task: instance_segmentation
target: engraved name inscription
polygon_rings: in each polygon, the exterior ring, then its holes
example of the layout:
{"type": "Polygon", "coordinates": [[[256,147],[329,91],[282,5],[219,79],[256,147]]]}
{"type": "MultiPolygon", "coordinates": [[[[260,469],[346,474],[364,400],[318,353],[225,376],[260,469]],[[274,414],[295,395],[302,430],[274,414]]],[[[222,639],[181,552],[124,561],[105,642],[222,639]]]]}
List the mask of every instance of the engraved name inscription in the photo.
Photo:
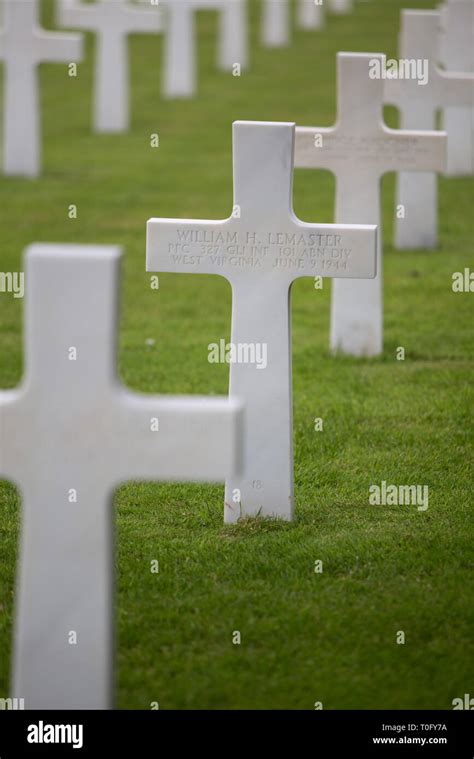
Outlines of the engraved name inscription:
{"type": "Polygon", "coordinates": [[[324,135],[322,148],[319,148],[324,155],[332,160],[349,160],[353,162],[364,161],[376,162],[380,161],[385,165],[397,165],[398,161],[412,158],[429,154],[430,148],[416,137],[406,137],[402,140],[394,136],[384,135],[377,136],[373,135],[362,136],[356,135],[328,134],[324,135]]]}
{"type": "Polygon", "coordinates": [[[216,266],[216,270],[232,267],[261,269],[275,268],[301,270],[345,270],[351,257],[352,251],[350,247],[344,246],[341,234],[326,234],[314,232],[273,232],[259,233],[251,231],[228,231],[189,228],[176,230],[175,241],[168,242],[168,253],[176,266],[197,267],[203,260],[216,266]]]}

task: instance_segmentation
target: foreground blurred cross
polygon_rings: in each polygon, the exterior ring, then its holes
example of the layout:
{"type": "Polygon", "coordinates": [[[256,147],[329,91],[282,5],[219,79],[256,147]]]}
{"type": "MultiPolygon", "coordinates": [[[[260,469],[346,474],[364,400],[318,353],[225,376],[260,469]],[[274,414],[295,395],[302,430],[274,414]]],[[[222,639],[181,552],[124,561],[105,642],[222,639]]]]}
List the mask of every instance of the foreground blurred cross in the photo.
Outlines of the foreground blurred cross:
{"type": "Polygon", "coordinates": [[[196,93],[196,74],[197,70],[196,53],[195,15],[198,10],[215,10],[219,12],[219,20],[220,26],[218,52],[218,67],[225,71],[232,70],[235,64],[239,64],[242,70],[247,67],[247,33],[246,0],[178,0],[164,0],[163,5],[166,15],[164,83],[164,94],[169,97],[190,97],[196,93]]]}
{"type": "Polygon", "coordinates": [[[246,419],[243,474],[226,482],[225,519],[229,522],[237,520],[240,514],[274,516],[291,519],[293,511],[293,484],[290,292],[291,282],[300,277],[373,277],[375,273],[376,227],[369,226],[309,224],[296,218],[292,209],[292,190],[294,135],[294,123],[235,122],[233,129],[234,210],[231,217],[221,221],[199,221],[168,219],[150,219],[147,230],[147,271],[217,274],[226,277],[232,285],[232,343],[237,353],[230,370],[230,394],[243,400],[246,407],[246,419]],[[257,350],[268,357],[258,365],[256,360],[257,350]]]}
{"type": "Polygon", "coordinates": [[[123,132],[129,128],[129,74],[127,35],[134,33],[157,33],[163,30],[162,16],[159,9],[152,7],[140,7],[123,0],[102,0],[93,4],[86,4],[77,0],[60,0],[58,7],[58,21],[61,25],[93,31],[97,34],[97,47],[95,73],[94,129],[98,132],[123,132]]]}
{"type": "Polygon", "coordinates": [[[241,413],[237,403],[222,399],[137,395],[126,390],[115,377],[120,249],[104,246],[33,245],[27,254],[26,351],[26,374],[21,388],[0,393],[0,475],[18,484],[23,500],[21,550],[14,669],[14,692],[22,695],[27,709],[108,709],[112,704],[113,635],[113,489],[125,480],[220,480],[233,471],[239,458],[241,413]]]}
{"type": "MultiPolygon", "coordinates": [[[[309,127],[296,127],[295,167],[327,169],[336,175],[336,205],[335,218],[337,223],[351,223],[362,222],[380,225],[380,179],[387,171],[440,171],[444,168],[445,146],[445,135],[439,132],[390,130],[383,122],[383,79],[370,77],[369,71],[380,72],[384,68],[385,56],[374,54],[339,53],[337,57],[338,73],[338,118],[335,126],[329,128],[309,127]]],[[[356,356],[377,356],[383,348],[382,270],[382,235],[378,234],[377,277],[370,281],[337,281],[333,283],[330,342],[332,350],[356,356]]]]}
{"type": "MultiPolygon", "coordinates": [[[[441,7],[440,61],[447,71],[474,73],[474,0],[450,0],[441,7]]],[[[450,104],[443,113],[443,126],[448,135],[447,160],[446,175],[451,176],[470,175],[474,173],[474,99],[469,106],[450,104]]]]}
{"type": "Polygon", "coordinates": [[[76,35],[43,31],[38,24],[38,0],[6,0],[3,4],[3,27],[0,34],[0,60],[4,62],[6,69],[3,111],[3,157],[5,174],[34,177],[39,174],[41,161],[40,154],[40,106],[38,94],[38,65],[42,62],[78,62],[82,57],[82,40],[76,35]]]}
{"type": "MultiPolygon", "coordinates": [[[[400,124],[403,129],[436,129],[436,113],[445,106],[468,106],[474,103],[474,74],[449,72],[442,69],[437,65],[438,51],[437,37],[441,15],[436,11],[401,10],[400,59],[427,61],[426,81],[421,84],[414,78],[385,79],[384,92],[384,102],[396,105],[400,112],[400,124]]],[[[396,206],[403,208],[404,216],[396,215],[395,244],[397,248],[434,248],[437,244],[437,177],[435,173],[408,173],[400,172],[397,176],[396,206]]],[[[447,132],[447,148],[448,154],[452,135],[447,132]]]]}

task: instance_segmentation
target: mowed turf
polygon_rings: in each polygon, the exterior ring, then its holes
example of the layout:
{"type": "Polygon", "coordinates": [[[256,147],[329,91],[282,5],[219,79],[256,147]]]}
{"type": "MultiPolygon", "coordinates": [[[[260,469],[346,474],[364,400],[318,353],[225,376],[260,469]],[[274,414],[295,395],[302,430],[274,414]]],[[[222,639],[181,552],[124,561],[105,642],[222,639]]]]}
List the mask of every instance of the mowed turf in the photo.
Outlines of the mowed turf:
{"type": "MultiPolygon", "coordinates": [[[[326,708],[451,708],[451,700],[473,690],[472,431],[473,294],[451,292],[451,273],[473,266],[473,179],[440,180],[440,246],[434,251],[397,251],[392,248],[393,175],[383,181],[385,296],[385,351],[373,361],[331,357],[328,350],[330,281],[317,291],[311,279],[299,280],[293,288],[294,420],[296,519],[292,524],[254,520],[223,527],[223,485],[129,484],[117,491],[112,515],[116,524],[117,706],[145,710],[158,700],[161,709],[270,708],[313,709],[317,700],[326,708]],[[381,482],[429,486],[429,507],[368,505],[369,486],[381,482]],[[406,645],[397,645],[397,631],[405,632],[406,645]],[[323,418],[323,431],[315,431],[314,418],[323,418]],[[241,645],[232,645],[232,634],[241,632],[241,645]],[[405,348],[405,361],[396,359],[398,346],[405,348]],[[159,574],[150,572],[153,559],[159,561],[159,574]],[[314,572],[317,560],[323,561],[323,573],[314,572]]],[[[131,38],[132,128],[126,135],[94,136],[90,129],[93,39],[88,36],[87,55],[75,80],[64,65],[41,66],[45,170],[38,181],[0,177],[0,271],[19,271],[24,247],[34,241],[122,244],[125,250],[118,369],[127,386],[144,392],[217,394],[227,392],[228,367],[207,363],[208,344],[230,336],[231,288],[225,280],[212,276],[163,275],[155,292],[145,271],[145,221],[150,217],[225,218],[232,208],[231,123],[236,119],[296,121],[300,125],[329,125],[335,120],[335,56],[338,50],[384,52],[394,58],[401,0],[359,1],[351,15],[329,18],[324,32],[295,31],[288,49],[262,49],[258,40],[258,4],[252,0],[251,68],[239,78],[215,71],[217,20],[213,13],[199,13],[199,95],[190,101],[166,101],[159,96],[162,40],[151,35],[131,38]],[[78,219],[68,219],[69,204],[77,205],[78,219]],[[150,135],[159,134],[160,148],[150,148],[150,135]]],[[[15,577],[21,509],[15,488],[5,482],[0,489],[0,697],[8,693],[15,577]]],[[[22,376],[22,301],[0,294],[0,388],[14,388],[22,376]]],[[[294,207],[302,220],[328,222],[333,218],[334,180],[327,172],[295,172],[294,207]]],[[[51,2],[43,7],[45,25],[52,26],[51,2]]],[[[413,0],[409,7],[432,8],[432,2],[413,0]]],[[[387,113],[392,127],[397,123],[395,110],[387,113]]]]}

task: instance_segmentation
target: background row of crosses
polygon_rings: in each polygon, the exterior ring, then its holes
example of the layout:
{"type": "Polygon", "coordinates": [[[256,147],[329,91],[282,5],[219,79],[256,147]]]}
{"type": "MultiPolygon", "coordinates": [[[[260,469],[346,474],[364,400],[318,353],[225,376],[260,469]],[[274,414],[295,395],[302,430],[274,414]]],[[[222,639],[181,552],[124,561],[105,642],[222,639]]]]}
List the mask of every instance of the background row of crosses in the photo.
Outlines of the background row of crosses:
{"type": "MultiPolygon", "coordinates": [[[[422,58],[429,61],[430,73],[428,84],[420,88],[411,80],[386,80],[385,101],[396,104],[401,111],[404,128],[434,128],[436,110],[444,109],[449,136],[447,169],[449,174],[470,173],[474,170],[474,140],[471,121],[474,99],[468,73],[455,73],[441,69],[437,64],[439,58],[452,70],[452,62],[458,66],[457,71],[474,71],[472,44],[469,34],[472,9],[469,0],[458,0],[442,12],[403,11],[399,53],[406,58],[422,58]]],[[[4,116],[4,173],[12,175],[37,176],[41,167],[39,102],[36,66],[42,62],[76,62],[82,60],[82,38],[78,35],[43,31],[38,24],[38,0],[5,0],[3,30],[0,36],[0,58],[6,65],[4,116]]],[[[129,101],[127,35],[133,32],[157,32],[163,30],[164,22],[160,6],[139,7],[122,0],[102,0],[91,5],[74,0],[58,0],[58,19],[62,25],[95,31],[98,36],[94,104],[94,129],[99,132],[121,132],[129,127],[129,101]]],[[[237,62],[244,68],[247,64],[245,3],[238,0],[183,0],[165,7],[169,16],[166,40],[167,62],[164,68],[164,92],[171,96],[187,96],[195,93],[195,37],[193,29],[195,10],[203,8],[220,8],[221,29],[218,64],[227,71],[237,62]]],[[[421,195],[426,200],[421,231],[411,234],[409,223],[397,219],[396,243],[401,247],[427,246],[436,244],[434,211],[436,204],[434,177],[412,181],[401,175],[400,180],[400,205],[404,206],[421,195]]],[[[263,28],[273,28],[271,19],[285,12],[286,3],[269,1],[263,8],[269,20],[263,28]]],[[[299,13],[309,21],[317,6],[304,1],[299,13]]]]}
{"type": "MultiPolygon", "coordinates": [[[[94,32],[97,37],[93,123],[95,132],[122,132],[129,128],[128,35],[135,33],[150,34],[165,32],[165,58],[163,70],[163,93],[169,97],[192,97],[196,92],[196,72],[195,15],[198,10],[219,10],[220,23],[218,66],[225,71],[232,71],[236,64],[243,70],[248,66],[246,1],[242,0],[182,0],[174,2],[152,0],[134,5],[126,0],[100,0],[92,5],[76,0],[57,0],[57,18],[60,25],[94,32]]],[[[5,173],[35,175],[39,170],[39,150],[34,138],[39,132],[35,68],[41,62],[78,62],[82,60],[82,40],[78,35],[47,32],[40,29],[38,0],[4,0],[3,32],[0,36],[0,56],[8,67],[5,110],[8,117],[5,126],[5,173]],[[17,138],[15,126],[24,117],[23,134],[17,138]],[[18,146],[24,137],[27,147],[23,153],[18,146]]],[[[279,0],[266,0],[264,7],[264,42],[276,46],[287,43],[288,4],[279,0]]],[[[310,0],[300,0],[301,23],[307,27],[316,25],[321,10],[310,0]]],[[[334,0],[334,11],[341,12],[348,9],[348,0],[334,0]]]]}

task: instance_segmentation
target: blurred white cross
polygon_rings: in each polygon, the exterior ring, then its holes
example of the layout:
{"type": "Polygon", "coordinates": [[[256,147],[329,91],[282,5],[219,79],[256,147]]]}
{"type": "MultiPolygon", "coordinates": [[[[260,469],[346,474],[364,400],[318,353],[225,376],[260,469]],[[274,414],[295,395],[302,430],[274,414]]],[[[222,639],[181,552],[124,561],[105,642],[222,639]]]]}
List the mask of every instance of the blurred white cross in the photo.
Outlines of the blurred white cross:
{"type": "MultiPolygon", "coordinates": [[[[445,134],[439,132],[389,129],[383,121],[383,78],[371,77],[370,72],[381,73],[385,65],[385,55],[361,53],[337,53],[337,87],[338,115],[335,127],[296,127],[295,167],[327,169],[336,175],[336,205],[335,220],[339,223],[361,223],[381,225],[380,202],[380,179],[387,171],[442,171],[445,164],[445,134]]],[[[382,255],[382,233],[378,235],[377,274],[376,279],[356,281],[334,281],[332,291],[330,344],[333,351],[358,356],[377,356],[383,351],[382,255]]]]}
{"type": "Polygon", "coordinates": [[[40,173],[41,161],[41,131],[38,74],[38,65],[43,62],[62,62],[67,63],[78,62],[82,57],[82,39],[77,35],[46,31],[40,28],[38,21],[39,14],[37,0],[4,0],[3,9],[3,27],[0,33],[0,58],[4,63],[6,68],[3,113],[3,136],[4,174],[34,177],[40,173]]]}
{"type": "MultiPolygon", "coordinates": [[[[402,10],[399,53],[401,59],[425,61],[427,66],[426,81],[421,84],[414,78],[386,79],[384,83],[384,101],[398,107],[400,114],[400,125],[402,129],[435,129],[437,112],[445,107],[467,107],[474,102],[474,74],[447,71],[437,66],[438,52],[437,41],[441,14],[436,11],[402,10]]],[[[397,174],[396,205],[400,211],[395,218],[395,246],[399,248],[434,248],[437,244],[437,175],[433,172],[401,172],[397,174]]],[[[450,143],[456,140],[456,133],[450,135],[447,131],[447,144],[448,156],[450,143]]]]}
{"type": "Polygon", "coordinates": [[[24,699],[26,709],[98,709],[111,708],[114,652],[113,617],[113,489],[127,480],[216,481],[239,470],[242,412],[238,402],[215,398],[138,395],[125,389],[116,377],[116,359],[120,249],[106,246],[32,245],[26,256],[25,378],[17,390],[0,392],[0,477],[10,479],[20,488],[22,500],[22,526],[16,618],[13,690],[24,699]]]}
{"type": "Polygon", "coordinates": [[[129,128],[129,87],[128,35],[134,33],[157,33],[163,31],[162,13],[159,7],[142,7],[132,4],[126,0],[104,0],[91,4],[86,4],[77,0],[60,0],[58,6],[58,22],[62,25],[94,32],[97,37],[97,43],[94,82],[94,129],[98,132],[123,132],[129,128]]]}

